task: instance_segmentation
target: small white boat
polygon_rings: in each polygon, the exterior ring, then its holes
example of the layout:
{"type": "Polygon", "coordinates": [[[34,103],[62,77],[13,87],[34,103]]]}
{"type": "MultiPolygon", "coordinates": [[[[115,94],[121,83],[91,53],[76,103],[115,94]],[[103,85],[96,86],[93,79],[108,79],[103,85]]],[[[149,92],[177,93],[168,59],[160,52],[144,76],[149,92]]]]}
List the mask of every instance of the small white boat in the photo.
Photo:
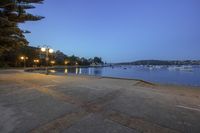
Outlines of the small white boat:
{"type": "Polygon", "coordinates": [[[172,71],[191,71],[189,72],[193,71],[193,67],[191,66],[171,66],[167,68],[169,69],[167,70],[172,71]]]}
{"type": "Polygon", "coordinates": [[[191,66],[182,66],[181,68],[180,66],[180,71],[187,71],[192,72],[193,71],[193,67],[191,66]]]}

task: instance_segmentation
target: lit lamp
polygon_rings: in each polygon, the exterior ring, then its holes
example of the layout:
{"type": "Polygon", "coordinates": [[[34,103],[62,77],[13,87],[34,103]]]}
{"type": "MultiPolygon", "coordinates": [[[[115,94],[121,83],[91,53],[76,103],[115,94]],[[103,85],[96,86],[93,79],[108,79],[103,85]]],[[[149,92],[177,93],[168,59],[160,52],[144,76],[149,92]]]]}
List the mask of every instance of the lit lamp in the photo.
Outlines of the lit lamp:
{"type": "Polygon", "coordinates": [[[54,61],[49,62],[52,64],[52,67],[55,63],[55,61],[54,61]]]}
{"type": "Polygon", "coordinates": [[[35,58],[34,63],[39,63],[39,61],[40,60],[36,59],[35,58]]]}
{"type": "Polygon", "coordinates": [[[36,65],[37,68],[37,65],[40,61],[37,59],[35,59],[34,62],[36,65]]]}
{"type": "Polygon", "coordinates": [[[22,56],[19,58],[22,60],[24,60],[24,57],[22,56]]]}
{"type": "MultiPolygon", "coordinates": [[[[53,49],[52,49],[48,47],[42,47],[41,50],[43,52],[45,52],[46,58],[45,57],[46,61],[46,74],[48,74],[48,66],[49,56],[49,52],[50,54],[54,52],[53,49]]],[[[55,63],[55,62],[54,61],[54,63],[55,63]]],[[[52,63],[51,62],[51,64],[52,64],[52,63]]]]}
{"type": "Polygon", "coordinates": [[[67,61],[65,61],[64,64],[66,65],[70,62],[67,61]]]}
{"type": "Polygon", "coordinates": [[[24,70],[26,66],[26,60],[28,60],[28,57],[24,56],[22,56],[19,58],[23,61],[24,65],[24,70]]]}
{"type": "Polygon", "coordinates": [[[49,53],[53,53],[54,52],[53,49],[49,49],[49,53]]]}
{"type": "Polygon", "coordinates": [[[41,50],[43,52],[47,51],[46,50],[46,48],[42,47],[41,50]]]}

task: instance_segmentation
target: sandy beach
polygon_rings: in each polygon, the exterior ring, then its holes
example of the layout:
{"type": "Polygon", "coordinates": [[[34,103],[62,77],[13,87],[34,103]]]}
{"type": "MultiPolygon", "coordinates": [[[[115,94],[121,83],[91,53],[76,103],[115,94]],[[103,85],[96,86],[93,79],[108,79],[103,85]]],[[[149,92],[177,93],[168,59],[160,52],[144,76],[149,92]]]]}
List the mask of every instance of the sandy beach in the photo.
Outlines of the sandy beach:
{"type": "Polygon", "coordinates": [[[140,81],[98,77],[80,76],[64,76],[48,75],[24,72],[19,70],[0,70],[0,133],[7,133],[13,132],[18,133],[24,133],[28,132],[35,133],[47,133],[51,132],[66,133],[200,133],[200,88],[194,87],[163,85],[155,84],[150,84],[140,81]]]}

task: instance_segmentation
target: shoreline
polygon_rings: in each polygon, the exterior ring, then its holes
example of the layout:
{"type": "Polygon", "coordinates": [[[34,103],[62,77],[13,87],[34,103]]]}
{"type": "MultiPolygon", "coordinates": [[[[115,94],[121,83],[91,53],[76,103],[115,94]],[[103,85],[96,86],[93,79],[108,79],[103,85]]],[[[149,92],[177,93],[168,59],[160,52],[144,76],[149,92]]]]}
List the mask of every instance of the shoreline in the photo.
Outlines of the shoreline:
{"type": "MultiPolygon", "coordinates": [[[[160,86],[168,86],[181,88],[181,87],[185,88],[189,88],[200,89],[200,86],[190,85],[173,84],[167,83],[163,83],[155,82],[147,81],[142,79],[132,78],[122,78],[118,77],[104,76],[91,75],[87,75],[81,74],[83,75],[77,74],[70,74],[72,73],[68,74],[60,74],[62,75],[57,74],[49,73],[49,75],[60,76],[72,76],[83,77],[87,77],[102,78],[114,79],[125,80],[129,80],[141,82],[145,83],[149,85],[160,86]]],[[[36,72],[26,72],[29,73],[38,73],[36,72]]],[[[45,73],[40,73],[38,74],[42,74],[46,75],[45,73]]]]}
{"type": "MultiPolygon", "coordinates": [[[[173,84],[155,82],[147,81],[142,79],[132,78],[123,78],[119,77],[103,76],[91,75],[87,75],[81,74],[83,75],[77,74],[72,74],[74,73],[66,74],[62,74],[62,75],[50,73],[47,75],[62,76],[83,77],[99,78],[115,79],[124,80],[131,80],[141,82],[148,85],[155,86],[160,86],[171,87],[175,88],[173,87],[182,88],[187,88],[200,89],[200,86],[189,85],[173,84]]],[[[21,68],[19,69],[0,69],[0,73],[1,75],[1,71],[11,72],[12,74],[12,71],[21,72],[28,73],[32,73],[46,75],[45,73],[38,72],[34,72],[35,69],[33,68],[28,68],[28,72],[26,68],[25,70],[21,68]]],[[[52,69],[51,67],[50,69],[52,69]]]]}
{"type": "MultiPolygon", "coordinates": [[[[98,78],[102,79],[100,78],[109,79],[120,80],[124,81],[122,80],[127,81],[132,81],[141,82],[141,84],[145,85],[143,86],[156,87],[166,87],[170,88],[189,89],[193,89],[200,90],[200,86],[194,86],[186,85],[170,84],[158,83],[147,81],[140,79],[123,78],[115,77],[103,76],[87,75],[78,75],[74,74],[62,75],[50,74],[48,75],[58,76],[62,76],[66,77],[64,76],[77,77],[81,77],[85,78],[83,77],[88,78],[88,77],[91,78],[98,78]]],[[[42,74],[41,72],[40,74],[42,74]]]]}
{"type": "Polygon", "coordinates": [[[38,74],[42,76],[54,76],[58,78],[59,77],[65,77],[67,76],[72,78],[74,77],[78,78],[82,78],[101,79],[107,79],[123,81],[129,81],[138,82],[135,84],[134,85],[142,87],[159,88],[173,89],[188,90],[195,90],[199,91],[200,90],[200,86],[183,85],[174,84],[170,84],[158,83],[147,81],[141,79],[129,78],[123,78],[117,77],[103,76],[89,75],[85,75],[69,74],[64,75],[52,74],[52,73],[47,75],[44,73],[32,72],[28,72],[23,69],[11,69],[7,70],[0,70],[0,75],[2,71],[3,71],[7,72],[2,74],[9,74],[9,75],[13,73],[17,73],[32,74],[34,75],[35,74],[37,75],[38,74]]]}

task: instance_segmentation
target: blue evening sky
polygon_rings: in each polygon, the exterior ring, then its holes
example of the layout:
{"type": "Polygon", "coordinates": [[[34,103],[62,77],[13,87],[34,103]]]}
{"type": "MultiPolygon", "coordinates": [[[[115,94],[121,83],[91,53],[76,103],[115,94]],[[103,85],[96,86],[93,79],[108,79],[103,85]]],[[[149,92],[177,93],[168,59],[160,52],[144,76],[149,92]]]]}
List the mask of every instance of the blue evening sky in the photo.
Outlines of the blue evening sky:
{"type": "Polygon", "coordinates": [[[25,24],[19,25],[23,28],[31,31],[33,33],[25,35],[32,46],[36,46],[45,44],[50,45],[53,49],[62,51],[68,55],[74,54],[78,56],[90,58],[89,57],[99,56],[102,57],[104,61],[111,62],[116,62],[131,61],[143,59],[162,59],[166,60],[181,59],[200,59],[200,0],[45,0],[44,5],[37,5],[35,9],[30,10],[29,12],[47,17],[41,21],[33,22],[26,22],[25,24]]]}

